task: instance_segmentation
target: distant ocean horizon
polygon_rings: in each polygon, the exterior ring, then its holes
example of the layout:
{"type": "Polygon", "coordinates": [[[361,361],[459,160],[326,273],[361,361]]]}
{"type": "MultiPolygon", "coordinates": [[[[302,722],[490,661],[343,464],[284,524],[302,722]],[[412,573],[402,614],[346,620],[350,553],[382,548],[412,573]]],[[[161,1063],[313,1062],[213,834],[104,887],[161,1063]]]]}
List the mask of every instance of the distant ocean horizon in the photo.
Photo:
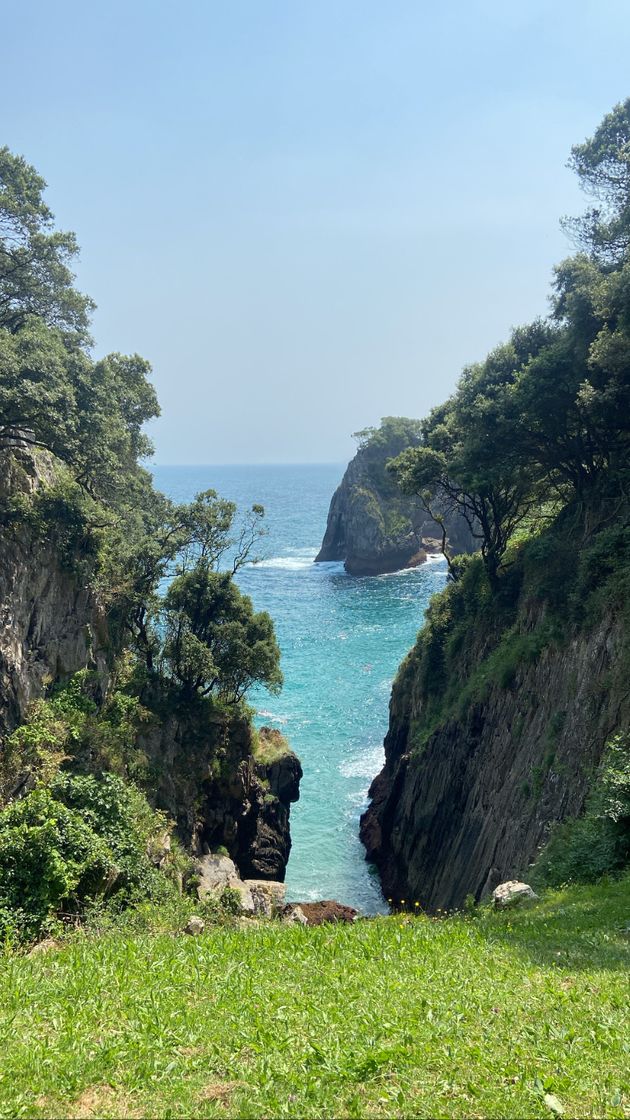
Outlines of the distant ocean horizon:
{"type": "Polygon", "coordinates": [[[256,723],[280,728],[300,758],[304,769],[300,800],[291,810],[292,849],[287,871],[287,897],[293,900],[335,898],[370,914],[386,910],[377,876],[365,861],[358,835],[359,817],[367,802],[368,785],[381,767],[391,685],[399,664],[413,643],[431,595],[445,585],[445,561],[436,559],[414,570],[367,578],[349,577],[341,563],[313,564],[325,530],[329,503],[346,467],[341,463],[260,464],[150,465],[156,486],[177,502],[189,500],[199,491],[211,488],[243,509],[260,502],[265,508],[268,534],[261,543],[262,560],[239,573],[239,583],[258,609],[269,611],[274,621],[281,650],[284,688],[278,697],[257,688],[249,694],[249,702],[256,708],[256,723]]]}

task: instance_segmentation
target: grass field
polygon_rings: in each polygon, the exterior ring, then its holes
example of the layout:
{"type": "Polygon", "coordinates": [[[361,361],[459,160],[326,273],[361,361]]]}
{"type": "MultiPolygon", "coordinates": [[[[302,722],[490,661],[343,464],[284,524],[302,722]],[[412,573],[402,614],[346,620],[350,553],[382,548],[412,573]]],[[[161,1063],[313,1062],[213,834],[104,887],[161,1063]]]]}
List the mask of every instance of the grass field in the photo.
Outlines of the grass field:
{"type": "Polygon", "coordinates": [[[31,957],[11,953],[0,959],[0,1115],[7,1117],[194,1117],[366,1116],[473,1117],[630,1116],[629,938],[622,930],[630,924],[630,879],[615,883],[552,894],[528,910],[431,920],[424,918],[381,918],[348,926],[309,928],[271,923],[246,929],[215,928],[199,937],[115,934],[73,937],[63,948],[31,957]]]}

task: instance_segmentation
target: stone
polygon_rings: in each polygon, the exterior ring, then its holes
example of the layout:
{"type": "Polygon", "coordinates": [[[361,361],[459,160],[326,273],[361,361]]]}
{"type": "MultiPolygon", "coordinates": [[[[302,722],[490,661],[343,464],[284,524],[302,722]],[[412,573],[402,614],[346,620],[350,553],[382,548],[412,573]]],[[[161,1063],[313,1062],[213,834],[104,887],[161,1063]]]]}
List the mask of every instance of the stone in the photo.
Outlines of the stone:
{"type": "Polygon", "coordinates": [[[249,890],[253,902],[254,914],[271,918],[283,908],[286,889],[286,884],[274,881],[249,879],[243,881],[243,886],[249,890]]]}
{"type": "Polygon", "coordinates": [[[27,957],[32,957],[47,953],[62,948],[59,942],[52,938],[47,938],[35,944],[29,952],[27,957]]]}
{"type": "Polygon", "coordinates": [[[199,884],[197,890],[200,901],[210,894],[220,893],[226,886],[237,886],[241,881],[234,861],[228,856],[210,853],[201,857],[197,864],[197,873],[199,877],[199,884]]]}
{"type": "Polygon", "coordinates": [[[245,916],[253,917],[256,911],[254,900],[250,888],[246,883],[239,879],[229,884],[230,889],[237,892],[239,896],[240,913],[245,916]]]}
{"type": "Polygon", "coordinates": [[[538,896],[528,884],[515,880],[511,880],[500,884],[496,887],[492,893],[492,897],[495,909],[505,909],[519,904],[527,900],[537,900],[538,896]]]}
{"type": "Polygon", "coordinates": [[[302,908],[299,904],[288,904],[284,909],[282,916],[282,923],[291,924],[309,925],[308,920],[302,908]]]}
{"type": "Polygon", "coordinates": [[[205,926],[203,919],[196,915],[192,915],[184,928],[184,933],[193,936],[197,936],[204,932],[205,926]]]}
{"type": "Polygon", "coordinates": [[[353,922],[359,917],[358,910],[333,900],[325,900],[316,902],[302,902],[293,905],[299,909],[309,926],[316,926],[324,923],[353,922]]]}
{"type": "Polygon", "coordinates": [[[150,840],[147,846],[147,854],[154,866],[162,869],[167,862],[172,849],[170,832],[168,830],[150,840]]]}

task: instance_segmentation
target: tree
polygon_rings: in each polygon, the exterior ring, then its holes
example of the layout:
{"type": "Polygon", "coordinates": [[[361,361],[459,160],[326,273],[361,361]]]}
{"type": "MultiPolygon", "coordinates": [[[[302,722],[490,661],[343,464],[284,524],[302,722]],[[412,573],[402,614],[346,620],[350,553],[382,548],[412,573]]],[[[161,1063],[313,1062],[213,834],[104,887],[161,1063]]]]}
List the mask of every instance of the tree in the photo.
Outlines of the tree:
{"type": "Polygon", "coordinates": [[[498,587],[499,573],[510,539],[519,526],[528,516],[539,497],[535,466],[523,452],[514,402],[514,393],[519,369],[545,348],[551,334],[550,328],[537,322],[514,332],[509,343],[494,350],[485,361],[464,370],[457,391],[449,401],[434,410],[423,424],[423,445],[408,449],[388,464],[404,492],[419,496],[427,513],[440,525],[443,551],[453,576],[456,570],[447,545],[446,521],[455,511],[465,518],[473,536],[479,541],[483,561],[492,587],[498,587]]]}
{"type": "Polygon", "coordinates": [[[20,330],[30,318],[35,317],[82,346],[89,341],[89,316],[95,305],[88,297],[78,292],[73,285],[75,279],[71,266],[79,251],[74,233],[58,231],[53,228],[54,217],[42,197],[46,184],[33,167],[22,158],[11,153],[6,146],[0,149],[0,327],[13,332],[20,330]]]}
{"type": "Polygon", "coordinates": [[[598,204],[580,217],[565,219],[563,225],[581,247],[601,263],[616,266],[623,258],[630,245],[630,99],[626,99],[606,115],[591,138],[573,147],[569,166],[576,172],[585,191],[597,200],[598,204]]]}
{"type": "Polygon", "coordinates": [[[137,468],[138,461],[149,454],[152,446],[143,431],[144,424],[159,414],[156,395],[148,379],[151,367],[142,357],[113,354],[96,363],[89,357],[89,316],[94,304],[73,287],[74,277],[70,266],[78,252],[75,235],[53,229],[53,216],[42,197],[45,182],[29,164],[5,148],[0,148],[0,450],[18,445],[46,448],[70,467],[78,483],[91,494],[112,503],[121,489],[121,481],[137,468]]]}
{"type": "Polygon", "coordinates": [[[279,691],[283,680],[279,665],[280,652],[275,638],[272,620],[266,612],[255,612],[251,600],[240,591],[229,572],[212,571],[207,561],[201,559],[193,569],[178,576],[169,588],[164,601],[163,617],[164,633],[163,658],[168,671],[187,696],[215,694],[229,703],[238,703],[253,683],[260,683],[273,692],[279,691]]]}

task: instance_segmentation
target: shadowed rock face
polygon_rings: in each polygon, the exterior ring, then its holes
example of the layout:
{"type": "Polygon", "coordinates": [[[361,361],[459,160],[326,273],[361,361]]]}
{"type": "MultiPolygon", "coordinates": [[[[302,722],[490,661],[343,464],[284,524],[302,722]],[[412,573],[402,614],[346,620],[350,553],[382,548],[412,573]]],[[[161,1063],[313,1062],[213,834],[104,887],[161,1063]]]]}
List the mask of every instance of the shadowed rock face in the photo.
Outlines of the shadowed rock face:
{"type": "MultiPolygon", "coordinates": [[[[254,757],[254,741],[248,720],[219,713],[208,717],[208,706],[178,708],[167,695],[143,697],[153,716],[137,744],[150,760],[154,781],[146,796],[174,818],[180,839],[195,852],[224,845],[235,860],[243,877],[283,881],[291,845],[289,825],[290,804],[298,799],[301,765],[286,743],[274,752],[269,762],[254,757]]],[[[51,683],[65,682],[84,667],[96,671],[95,700],[108,688],[110,660],[117,651],[107,619],[84,574],[63,563],[60,547],[53,539],[39,540],[24,520],[15,523],[7,516],[0,535],[0,742],[24,720],[29,703],[42,696],[51,683]]],[[[54,477],[54,461],[47,455],[0,455],[0,518],[18,496],[28,496],[54,477]]]]}
{"type": "MultiPolygon", "coordinates": [[[[143,734],[139,744],[149,759],[155,778],[154,802],[175,820],[178,834],[188,849],[197,855],[223,847],[234,861],[242,878],[284,881],[291,845],[289,816],[291,803],[298,800],[302,768],[296,755],[284,743],[284,751],[269,763],[256,757],[251,728],[247,720],[237,715],[231,718],[221,713],[208,716],[207,706],[201,704],[177,710],[164,719],[158,714],[143,734]]],[[[151,696],[145,700],[151,708],[151,696]]]]}
{"type": "MultiPolygon", "coordinates": [[[[2,525],[0,537],[0,739],[22,722],[29,703],[43,694],[46,683],[66,680],[85,667],[99,671],[102,689],[106,687],[111,643],[104,612],[81,578],[62,563],[59,549],[52,538],[43,543],[25,523],[14,524],[2,525]]],[[[52,461],[47,455],[39,455],[37,466],[31,455],[16,456],[5,453],[0,458],[0,506],[21,496],[29,496],[52,477],[52,461]]]]}
{"type": "MultiPolygon", "coordinates": [[[[357,576],[375,575],[417,566],[426,560],[427,552],[439,552],[439,528],[427,515],[416,498],[404,497],[385,468],[386,462],[405,448],[405,443],[380,444],[363,446],[348,466],[341,483],[332,497],[324,539],[315,562],[343,561],[347,572],[357,576]]],[[[448,527],[451,546],[454,552],[471,552],[477,547],[464,520],[453,518],[448,527]]]]}
{"type": "Polygon", "coordinates": [[[547,834],[550,822],[580,813],[608,737],[630,723],[630,701],[626,685],[611,683],[615,667],[622,663],[623,623],[606,618],[588,634],[578,634],[568,644],[546,648],[535,663],[524,664],[509,687],[491,686],[485,699],[469,708],[465,718],[447,720],[420,750],[414,746],[414,725],[421,717],[422,697],[413,684],[413,660],[395,682],[390,705],[390,726],[385,742],[386,764],[370,788],[371,804],[361,820],[361,836],[369,858],[378,865],[385,897],[419,900],[428,910],[460,908],[469,894],[480,900],[502,881],[523,877],[547,834]],[[558,729],[552,740],[549,730],[558,729]]]}

